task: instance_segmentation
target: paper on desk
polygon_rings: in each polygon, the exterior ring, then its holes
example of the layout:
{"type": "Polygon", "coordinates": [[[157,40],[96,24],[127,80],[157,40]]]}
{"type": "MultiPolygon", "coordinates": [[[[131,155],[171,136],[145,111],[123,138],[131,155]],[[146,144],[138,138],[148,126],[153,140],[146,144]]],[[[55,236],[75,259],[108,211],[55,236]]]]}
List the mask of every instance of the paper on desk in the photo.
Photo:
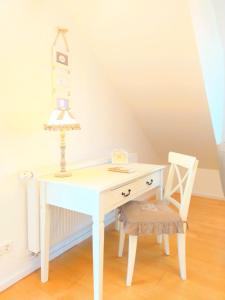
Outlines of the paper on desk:
{"type": "Polygon", "coordinates": [[[109,167],[108,170],[109,171],[123,173],[131,173],[135,171],[134,169],[126,167],[119,166],[115,166],[113,167],[109,167]]]}

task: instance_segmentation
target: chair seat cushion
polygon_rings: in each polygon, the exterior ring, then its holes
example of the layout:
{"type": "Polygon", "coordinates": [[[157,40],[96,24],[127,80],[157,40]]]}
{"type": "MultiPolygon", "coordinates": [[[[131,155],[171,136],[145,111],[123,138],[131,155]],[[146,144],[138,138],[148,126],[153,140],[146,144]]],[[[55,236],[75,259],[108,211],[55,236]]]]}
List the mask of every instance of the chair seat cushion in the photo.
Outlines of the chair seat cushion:
{"type": "Polygon", "coordinates": [[[131,201],[124,205],[120,209],[120,221],[123,222],[124,229],[127,234],[134,235],[141,235],[154,233],[155,234],[163,234],[184,233],[183,222],[179,215],[173,210],[168,206],[168,202],[164,201],[156,201],[152,203],[148,201],[131,201]]]}

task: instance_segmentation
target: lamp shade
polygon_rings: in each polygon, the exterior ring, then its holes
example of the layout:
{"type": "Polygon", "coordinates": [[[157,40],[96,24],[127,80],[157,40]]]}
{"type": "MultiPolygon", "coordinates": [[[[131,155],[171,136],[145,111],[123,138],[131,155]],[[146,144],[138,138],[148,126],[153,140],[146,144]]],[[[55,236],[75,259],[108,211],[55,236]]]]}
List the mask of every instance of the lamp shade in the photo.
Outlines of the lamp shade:
{"type": "Polygon", "coordinates": [[[68,100],[63,99],[59,99],[58,102],[58,107],[54,110],[52,112],[48,121],[48,123],[44,126],[46,130],[71,130],[80,129],[80,125],[76,119],[74,118],[68,105],[68,100]]]}

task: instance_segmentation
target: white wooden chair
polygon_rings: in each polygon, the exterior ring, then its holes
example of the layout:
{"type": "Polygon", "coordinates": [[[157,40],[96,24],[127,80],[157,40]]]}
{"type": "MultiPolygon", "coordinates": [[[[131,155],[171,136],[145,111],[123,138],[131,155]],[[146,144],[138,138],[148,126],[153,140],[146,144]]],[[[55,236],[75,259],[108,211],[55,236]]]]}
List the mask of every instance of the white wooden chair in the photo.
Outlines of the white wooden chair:
{"type": "Polygon", "coordinates": [[[186,235],[187,219],[192,191],[198,163],[198,161],[195,157],[177,153],[170,152],[168,158],[170,166],[164,192],[163,201],[159,201],[152,204],[148,201],[133,201],[126,204],[121,208],[120,221],[120,234],[118,256],[121,257],[123,253],[125,234],[129,234],[128,263],[126,285],[131,286],[135,261],[138,235],[154,233],[158,235],[163,235],[164,247],[165,254],[169,256],[169,234],[177,233],[178,252],[180,275],[181,279],[186,280],[186,235]],[[177,201],[173,196],[174,192],[179,192],[180,197],[180,201],[177,201]],[[167,205],[172,204],[177,209],[177,213],[167,205]]]}

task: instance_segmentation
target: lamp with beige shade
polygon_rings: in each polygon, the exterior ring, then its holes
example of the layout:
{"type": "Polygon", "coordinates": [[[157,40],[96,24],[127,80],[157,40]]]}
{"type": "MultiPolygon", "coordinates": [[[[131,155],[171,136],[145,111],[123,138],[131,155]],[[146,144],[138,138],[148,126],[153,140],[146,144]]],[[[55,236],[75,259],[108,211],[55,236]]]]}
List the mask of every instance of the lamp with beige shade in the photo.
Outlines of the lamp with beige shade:
{"type": "Polygon", "coordinates": [[[60,131],[60,140],[61,138],[60,146],[61,152],[60,171],[55,174],[55,176],[60,177],[68,177],[72,175],[72,173],[66,170],[65,149],[66,149],[65,136],[65,131],[72,130],[78,130],[80,129],[80,125],[77,121],[72,114],[68,104],[68,100],[64,99],[58,99],[57,104],[58,102],[57,109],[53,110],[50,116],[48,123],[44,125],[45,130],[56,131],[60,131]]]}

